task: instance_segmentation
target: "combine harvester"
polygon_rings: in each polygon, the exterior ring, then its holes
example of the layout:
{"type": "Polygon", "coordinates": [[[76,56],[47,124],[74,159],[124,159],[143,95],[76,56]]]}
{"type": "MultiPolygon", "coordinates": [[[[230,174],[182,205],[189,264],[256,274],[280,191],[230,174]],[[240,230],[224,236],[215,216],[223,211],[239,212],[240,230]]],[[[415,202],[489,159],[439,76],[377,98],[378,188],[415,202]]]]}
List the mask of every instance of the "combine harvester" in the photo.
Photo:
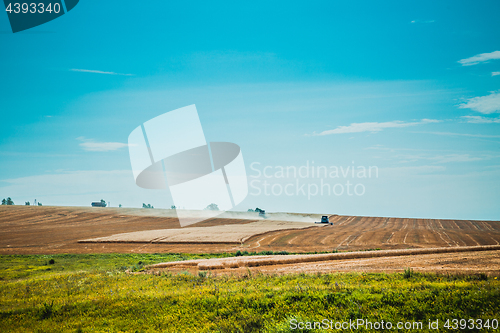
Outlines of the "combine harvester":
{"type": "Polygon", "coordinates": [[[253,211],[259,214],[259,217],[266,218],[267,218],[267,216],[265,210],[263,210],[257,207],[255,210],[250,210],[248,211],[253,211]]]}
{"type": "Polygon", "coordinates": [[[322,216],[321,221],[319,222],[314,222],[317,224],[326,224],[333,225],[333,223],[329,221],[329,217],[327,216],[322,216]]]}

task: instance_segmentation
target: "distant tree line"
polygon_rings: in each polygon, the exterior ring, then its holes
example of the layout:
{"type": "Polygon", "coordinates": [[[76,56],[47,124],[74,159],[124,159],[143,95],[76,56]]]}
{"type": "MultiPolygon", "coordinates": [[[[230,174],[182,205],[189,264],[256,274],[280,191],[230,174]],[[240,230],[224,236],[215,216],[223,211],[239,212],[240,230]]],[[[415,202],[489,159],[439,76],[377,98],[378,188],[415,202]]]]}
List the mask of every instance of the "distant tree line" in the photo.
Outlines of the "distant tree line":
{"type": "Polygon", "coordinates": [[[219,208],[217,204],[213,203],[212,203],[206,207],[205,210],[219,211],[219,208]]]}
{"type": "MultiPolygon", "coordinates": [[[[38,202],[37,204],[36,201],[34,205],[37,206],[35,205],[42,206],[42,203],[38,202]]],[[[24,203],[26,204],[25,205],[29,206],[32,204],[28,201],[24,203]]]]}
{"type": "Polygon", "coordinates": [[[5,197],[2,201],[2,205],[14,205],[14,203],[10,197],[9,196],[6,200],[5,197]]]}
{"type": "MultiPolygon", "coordinates": [[[[15,205],[15,204],[11,198],[9,197],[6,199],[2,199],[1,204],[2,205],[15,205]]],[[[38,202],[37,204],[35,198],[35,205],[42,206],[42,203],[38,202]]],[[[25,205],[29,206],[32,204],[28,201],[24,203],[26,204],[25,205]]]]}

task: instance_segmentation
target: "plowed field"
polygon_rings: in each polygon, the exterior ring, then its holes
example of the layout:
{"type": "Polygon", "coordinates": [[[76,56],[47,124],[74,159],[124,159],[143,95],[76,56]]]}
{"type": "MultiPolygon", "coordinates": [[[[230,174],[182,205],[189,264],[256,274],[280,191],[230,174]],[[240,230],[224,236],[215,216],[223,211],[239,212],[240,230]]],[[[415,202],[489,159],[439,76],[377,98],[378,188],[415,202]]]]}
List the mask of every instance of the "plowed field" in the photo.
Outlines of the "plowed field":
{"type": "Polygon", "coordinates": [[[500,241],[500,222],[486,221],[418,219],[403,218],[366,217],[346,216],[331,216],[330,220],[335,225],[298,231],[294,230],[274,232],[251,238],[244,243],[252,250],[280,250],[284,248],[290,252],[317,251],[321,249],[354,250],[373,249],[377,248],[384,249],[396,249],[430,247],[470,246],[487,245],[498,245],[500,241]]]}
{"type": "MultiPolygon", "coordinates": [[[[116,234],[163,229],[181,229],[171,210],[146,209],[62,207],[0,206],[0,254],[98,253],[123,252],[169,252],[200,253],[244,250],[251,251],[273,251],[306,252],[340,250],[389,249],[491,245],[500,244],[500,222],[492,221],[448,220],[372,217],[342,216],[333,215],[329,218],[335,225],[297,230],[278,230],[250,237],[241,244],[204,244],[196,242],[177,244],[141,243],[78,243],[79,240],[111,236],[116,234]]],[[[253,223],[259,219],[214,218],[192,225],[182,229],[253,223]]]]}

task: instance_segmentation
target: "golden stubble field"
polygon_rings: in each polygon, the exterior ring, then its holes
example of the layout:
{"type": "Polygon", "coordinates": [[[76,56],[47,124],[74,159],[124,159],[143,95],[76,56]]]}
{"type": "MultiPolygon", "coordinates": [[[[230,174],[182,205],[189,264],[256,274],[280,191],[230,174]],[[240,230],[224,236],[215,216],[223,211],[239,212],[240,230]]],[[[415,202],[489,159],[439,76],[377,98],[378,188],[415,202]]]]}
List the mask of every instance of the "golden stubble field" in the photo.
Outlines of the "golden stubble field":
{"type": "MultiPolygon", "coordinates": [[[[125,252],[182,252],[187,253],[232,252],[239,250],[305,252],[341,250],[393,249],[494,245],[500,244],[500,221],[446,220],[347,216],[330,215],[333,226],[317,226],[309,222],[287,222],[255,218],[250,220],[247,214],[242,218],[214,218],[181,228],[172,210],[150,209],[63,207],[0,206],[0,254],[96,253],[125,252]],[[118,234],[152,235],[135,241],[132,236],[120,242],[118,234]],[[95,242],[80,242],[78,241],[101,238],[95,242]],[[164,242],[151,242],[163,236],[164,242]]],[[[306,220],[313,220],[317,217],[306,219],[307,215],[299,215],[306,220]]]]}

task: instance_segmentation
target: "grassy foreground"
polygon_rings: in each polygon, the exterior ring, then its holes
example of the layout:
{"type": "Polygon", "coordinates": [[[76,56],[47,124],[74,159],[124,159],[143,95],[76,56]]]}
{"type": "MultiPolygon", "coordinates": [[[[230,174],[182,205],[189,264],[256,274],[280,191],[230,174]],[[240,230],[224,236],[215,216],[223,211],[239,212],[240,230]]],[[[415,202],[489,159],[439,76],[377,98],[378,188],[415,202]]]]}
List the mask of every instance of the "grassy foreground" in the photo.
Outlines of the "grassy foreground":
{"type": "MultiPolygon", "coordinates": [[[[320,332],[326,330],[306,328],[327,319],[333,323],[361,319],[374,322],[391,322],[394,326],[399,322],[422,322],[422,330],[404,329],[398,331],[449,331],[443,327],[447,319],[482,319],[490,328],[477,329],[477,324],[471,331],[496,331],[491,326],[493,319],[500,320],[500,281],[484,276],[445,276],[407,272],[403,274],[363,274],[359,273],[327,274],[264,275],[247,273],[243,276],[215,276],[208,272],[201,272],[195,276],[186,272],[174,275],[126,274],[125,269],[140,271],[143,265],[162,261],[224,256],[219,255],[127,254],[102,254],[104,255],[0,256],[0,331],[5,332],[312,332],[320,332]],[[428,320],[439,321],[439,329],[428,330],[428,320]],[[304,329],[291,329],[300,322],[304,323],[304,329]]],[[[357,329],[348,328],[342,331],[373,331],[362,326],[357,329]]]]}

